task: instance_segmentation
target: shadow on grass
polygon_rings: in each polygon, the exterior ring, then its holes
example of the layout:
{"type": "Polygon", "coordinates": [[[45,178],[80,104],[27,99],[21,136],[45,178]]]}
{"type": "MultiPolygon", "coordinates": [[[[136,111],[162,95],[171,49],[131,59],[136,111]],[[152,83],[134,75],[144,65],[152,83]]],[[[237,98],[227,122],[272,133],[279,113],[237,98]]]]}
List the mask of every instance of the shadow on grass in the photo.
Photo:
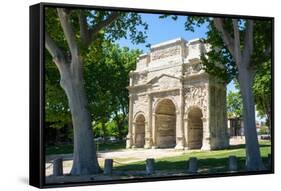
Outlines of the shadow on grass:
{"type": "MultiPolygon", "coordinates": [[[[241,144],[237,145],[230,145],[228,149],[226,150],[237,149],[244,149],[246,145],[244,144],[241,144]]],[[[260,144],[260,146],[259,144],[260,148],[264,147],[268,147],[271,145],[267,144],[260,144]]]]}
{"type": "MultiPolygon", "coordinates": [[[[228,158],[210,158],[206,159],[198,159],[198,172],[201,173],[218,173],[227,172],[228,170],[228,158]]],[[[173,161],[163,160],[156,160],[155,163],[155,170],[164,171],[176,171],[174,170],[183,171],[187,171],[188,167],[188,160],[173,161]]],[[[141,171],[145,170],[145,161],[141,161],[141,162],[129,164],[127,165],[114,167],[113,171],[141,171]]],[[[245,157],[237,157],[238,169],[238,171],[245,171],[245,157]]],[[[267,157],[262,157],[264,164],[268,164],[268,160],[267,157]]]]}

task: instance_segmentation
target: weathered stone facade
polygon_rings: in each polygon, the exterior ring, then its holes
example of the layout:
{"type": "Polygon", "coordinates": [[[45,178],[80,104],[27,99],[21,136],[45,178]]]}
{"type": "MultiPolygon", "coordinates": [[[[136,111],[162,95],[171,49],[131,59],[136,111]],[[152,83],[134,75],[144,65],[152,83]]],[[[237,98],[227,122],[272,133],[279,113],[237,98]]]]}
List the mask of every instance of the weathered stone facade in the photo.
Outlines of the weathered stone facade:
{"type": "Polygon", "coordinates": [[[187,149],[201,149],[205,150],[226,148],[229,144],[227,132],[226,101],[226,86],[213,77],[206,73],[202,68],[200,57],[202,52],[208,51],[209,47],[198,39],[193,40],[188,42],[180,38],[151,46],[151,50],[148,54],[144,54],[139,57],[135,71],[130,71],[129,100],[129,128],[127,138],[127,148],[166,148],[187,149]]]}

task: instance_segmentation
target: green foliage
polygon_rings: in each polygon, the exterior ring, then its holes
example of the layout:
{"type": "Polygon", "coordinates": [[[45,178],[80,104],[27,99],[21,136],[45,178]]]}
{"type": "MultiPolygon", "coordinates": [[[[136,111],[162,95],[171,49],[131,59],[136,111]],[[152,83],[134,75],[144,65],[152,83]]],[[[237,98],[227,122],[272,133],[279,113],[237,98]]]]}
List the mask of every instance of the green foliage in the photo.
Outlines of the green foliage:
{"type": "Polygon", "coordinates": [[[243,108],[242,100],[240,92],[234,92],[232,91],[228,93],[227,98],[227,107],[228,117],[240,117],[242,116],[243,108]]]}
{"type": "MultiPolygon", "coordinates": [[[[211,46],[211,50],[210,51],[206,53],[201,55],[202,62],[203,64],[203,68],[210,74],[215,76],[228,83],[233,79],[235,78],[238,73],[237,68],[237,67],[232,56],[227,48],[224,44],[220,34],[217,30],[214,25],[213,19],[211,18],[210,17],[208,27],[209,31],[207,33],[207,39],[205,39],[205,43],[207,43],[211,46]]],[[[232,23],[230,19],[225,19],[224,22],[224,26],[229,33],[233,35],[232,28],[232,23]]]]}
{"type": "Polygon", "coordinates": [[[97,122],[106,123],[113,120],[115,125],[120,128],[118,134],[125,135],[123,131],[125,127],[125,123],[127,119],[128,107],[128,91],[126,88],[129,83],[129,72],[135,68],[137,58],[141,52],[138,50],[130,50],[126,47],[122,48],[107,41],[102,42],[99,49],[91,48],[90,52],[85,59],[85,81],[87,93],[89,100],[89,105],[92,116],[94,121],[97,122]],[[100,58],[93,64],[92,63],[96,58],[97,52],[95,51],[99,51],[100,58]]]}
{"type": "Polygon", "coordinates": [[[261,128],[260,126],[259,134],[262,135],[270,133],[269,132],[269,130],[267,126],[262,126],[261,128]]]}
{"type": "Polygon", "coordinates": [[[50,123],[50,127],[57,128],[61,128],[65,125],[71,122],[71,118],[70,111],[68,105],[67,98],[61,87],[59,83],[60,77],[59,78],[59,73],[56,67],[52,62],[50,54],[46,54],[45,65],[45,121],[50,123]]]}
{"type": "MultiPolygon", "coordinates": [[[[203,24],[208,24],[207,38],[203,40],[211,46],[211,51],[208,52],[202,55],[202,61],[204,69],[209,73],[213,75],[218,77],[227,83],[236,78],[238,74],[238,70],[234,59],[227,48],[224,44],[222,40],[221,35],[216,29],[214,25],[213,18],[207,17],[189,16],[185,23],[185,28],[186,30],[194,32],[194,26],[199,27],[203,24]]],[[[253,67],[257,70],[262,70],[263,64],[265,62],[270,58],[270,54],[267,55],[263,52],[270,46],[271,40],[271,22],[266,20],[255,20],[254,31],[254,50],[251,61],[253,67]]],[[[240,35],[241,48],[243,49],[244,45],[245,32],[247,21],[246,19],[239,19],[238,22],[239,27],[240,35]]],[[[232,19],[226,18],[223,22],[224,27],[226,31],[230,34],[230,36],[234,37],[232,19]]]]}
{"type": "Polygon", "coordinates": [[[271,90],[272,85],[271,72],[271,61],[268,61],[263,64],[257,72],[255,78],[253,88],[255,98],[256,108],[260,116],[267,116],[267,118],[272,117],[270,116],[271,112],[271,99],[272,95],[271,90]]]}
{"type": "MultiPolygon", "coordinates": [[[[100,10],[96,11],[90,10],[68,9],[73,30],[75,34],[76,40],[79,46],[79,51],[83,60],[84,80],[86,90],[89,102],[89,109],[95,124],[105,124],[114,119],[114,124],[120,126],[118,135],[126,129],[125,125],[127,112],[128,98],[128,93],[125,87],[128,85],[128,72],[133,69],[135,65],[136,59],[140,53],[138,50],[132,51],[127,48],[121,48],[113,44],[117,39],[124,38],[128,38],[135,44],[145,42],[148,25],[142,21],[141,16],[136,13],[132,13],[118,12],[118,18],[105,28],[102,28],[95,36],[89,47],[85,47],[82,42],[78,17],[80,13],[87,16],[87,28],[90,30],[95,28],[100,22],[105,20],[113,11],[104,11],[100,10]]],[[[72,121],[66,95],[60,86],[60,75],[48,51],[45,51],[45,84],[46,100],[45,104],[46,120],[53,128],[60,128],[72,121]]],[[[53,8],[45,8],[45,29],[63,52],[66,56],[66,60],[70,63],[71,57],[70,52],[57,14],[57,10],[53,8]]]]}

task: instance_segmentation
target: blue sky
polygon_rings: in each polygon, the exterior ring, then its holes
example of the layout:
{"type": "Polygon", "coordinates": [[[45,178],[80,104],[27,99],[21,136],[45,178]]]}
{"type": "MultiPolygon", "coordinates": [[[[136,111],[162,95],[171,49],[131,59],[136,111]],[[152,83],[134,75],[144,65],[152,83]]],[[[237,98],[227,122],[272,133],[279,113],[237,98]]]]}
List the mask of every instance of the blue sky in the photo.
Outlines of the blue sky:
{"type": "Polygon", "coordinates": [[[205,25],[199,28],[197,27],[195,32],[185,31],[184,27],[184,23],[186,19],[187,18],[183,16],[179,16],[177,20],[175,22],[172,18],[159,19],[160,14],[141,14],[142,19],[148,24],[147,36],[146,43],[144,44],[133,45],[130,41],[131,40],[123,39],[119,40],[118,43],[122,46],[127,46],[130,48],[138,48],[146,52],[150,49],[144,46],[148,43],[152,45],[155,44],[180,37],[184,38],[186,40],[190,40],[196,38],[205,38],[206,36],[207,29],[207,25],[205,25]]]}

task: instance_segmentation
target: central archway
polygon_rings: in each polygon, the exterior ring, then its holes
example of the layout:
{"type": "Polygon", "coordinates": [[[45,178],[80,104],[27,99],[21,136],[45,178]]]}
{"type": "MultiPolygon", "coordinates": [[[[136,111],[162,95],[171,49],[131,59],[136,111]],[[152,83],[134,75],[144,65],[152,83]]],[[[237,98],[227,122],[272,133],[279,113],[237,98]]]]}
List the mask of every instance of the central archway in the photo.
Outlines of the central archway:
{"type": "Polygon", "coordinates": [[[155,111],[156,117],[155,123],[156,129],[156,146],[160,148],[168,148],[175,147],[176,143],[176,111],[174,103],[172,101],[168,99],[163,99],[165,100],[160,101],[157,106],[155,111]]]}
{"type": "Polygon", "coordinates": [[[139,148],[143,148],[145,143],[145,119],[144,115],[140,114],[139,114],[136,119],[135,124],[135,146],[139,148]]]}
{"type": "Polygon", "coordinates": [[[195,107],[190,110],[188,114],[188,148],[191,149],[201,149],[202,145],[203,135],[203,131],[202,112],[200,108],[195,107]]]}

